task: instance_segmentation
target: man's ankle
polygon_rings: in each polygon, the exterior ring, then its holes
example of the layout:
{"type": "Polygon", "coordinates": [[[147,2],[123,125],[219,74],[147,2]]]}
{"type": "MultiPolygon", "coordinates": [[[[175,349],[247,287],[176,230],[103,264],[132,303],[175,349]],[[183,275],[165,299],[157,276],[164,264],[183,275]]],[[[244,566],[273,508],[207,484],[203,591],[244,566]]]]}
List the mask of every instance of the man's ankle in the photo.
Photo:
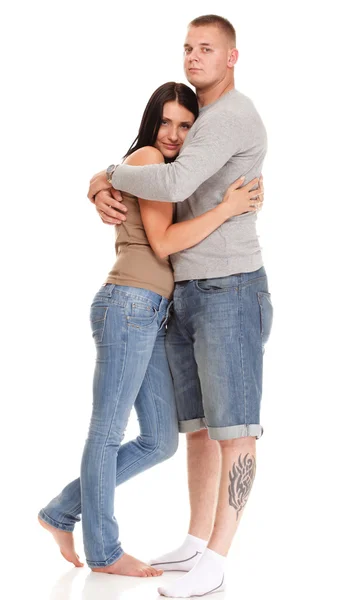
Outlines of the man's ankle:
{"type": "Polygon", "coordinates": [[[207,530],[201,529],[190,528],[187,534],[197,539],[207,542],[209,541],[211,535],[211,531],[208,532],[207,530]]]}

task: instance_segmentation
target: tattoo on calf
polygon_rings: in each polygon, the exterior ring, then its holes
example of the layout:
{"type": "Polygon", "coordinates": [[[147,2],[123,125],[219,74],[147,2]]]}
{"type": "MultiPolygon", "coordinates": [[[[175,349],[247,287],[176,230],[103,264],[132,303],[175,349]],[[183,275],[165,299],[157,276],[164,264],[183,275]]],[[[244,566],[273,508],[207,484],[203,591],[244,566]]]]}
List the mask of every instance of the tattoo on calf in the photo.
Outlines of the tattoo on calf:
{"type": "Polygon", "coordinates": [[[256,465],[255,457],[252,455],[246,454],[243,459],[241,453],[238,460],[238,461],[234,463],[231,472],[229,472],[230,484],[228,489],[229,493],[229,504],[236,509],[236,520],[238,520],[239,514],[246,505],[255,475],[256,465]]]}

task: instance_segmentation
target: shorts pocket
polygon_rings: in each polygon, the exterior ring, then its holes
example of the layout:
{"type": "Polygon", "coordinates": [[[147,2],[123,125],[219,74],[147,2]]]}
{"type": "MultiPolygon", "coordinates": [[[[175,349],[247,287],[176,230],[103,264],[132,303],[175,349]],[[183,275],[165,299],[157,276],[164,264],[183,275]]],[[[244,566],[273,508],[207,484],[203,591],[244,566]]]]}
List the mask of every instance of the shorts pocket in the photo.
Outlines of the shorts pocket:
{"type": "Polygon", "coordinates": [[[271,294],[268,292],[257,292],[258,299],[260,311],[261,332],[262,344],[263,351],[266,344],[269,338],[271,332],[273,320],[273,307],[271,299],[271,294]]]}
{"type": "Polygon", "coordinates": [[[231,276],[225,276],[227,277],[222,277],[196,280],[196,286],[200,291],[209,292],[226,292],[237,286],[236,285],[236,280],[231,276]]]}
{"type": "Polygon", "coordinates": [[[139,302],[133,302],[130,306],[128,310],[127,318],[128,324],[137,327],[143,328],[151,326],[157,319],[158,315],[158,311],[153,305],[145,303],[139,302]]]}
{"type": "Polygon", "coordinates": [[[97,344],[102,342],[105,326],[108,309],[108,307],[102,306],[92,306],[90,312],[90,320],[92,331],[92,336],[97,344]]]}

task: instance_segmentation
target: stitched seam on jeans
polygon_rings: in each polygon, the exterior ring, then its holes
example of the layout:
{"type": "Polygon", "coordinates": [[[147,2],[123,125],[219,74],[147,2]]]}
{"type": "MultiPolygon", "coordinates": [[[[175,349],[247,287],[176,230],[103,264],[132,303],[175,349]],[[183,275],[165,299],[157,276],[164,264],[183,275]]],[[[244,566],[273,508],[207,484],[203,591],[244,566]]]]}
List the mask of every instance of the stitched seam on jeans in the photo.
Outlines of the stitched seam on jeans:
{"type": "Polygon", "coordinates": [[[115,290],[116,293],[121,295],[126,304],[130,301],[132,302],[132,299],[135,299],[150,302],[157,311],[159,307],[161,302],[162,296],[159,295],[160,299],[158,305],[155,300],[154,300],[148,296],[144,296],[136,294],[134,294],[131,292],[126,292],[122,290],[115,290]]]}
{"type": "Polygon", "coordinates": [[[178,315],[174,308],[175,317],[177,326],[181,334],[185,336],[185,337],[189,337],[189,340],[192,344],[192,338],[187,328],[185,323],[179,323],[179,320],[178,315]]]}
{"type": "Polygon", "coordinates": [[[264,311],[260,295],[258,293],[258,299],[260,308],[261,320],[261,329],[262,345],[263,347],[264,333],[264,311]]]}
{"type": "MultiPolygon", "coordinates": [[[[117,473],[117,474],[121,474],[125,472],[127,470],[132,467],[139,462],[144,458],[145,458],[143,455],[142,457],[137,459],[131,464],[127,466],[124,470],[117,473]]],[[[147,459],[148,458],[157,451],[160,445],[159,439],[160,439],[158,435],[157,434],[158,442],[155,448],[146,454],[147,459]]],[[[161,430],[159,424],[159,420],[158,411],[156,411],[157,421],[157,433],[161,430]]],[[[149,375],[146,374],[144,379],[149,378],[149,375]]],[[[154,398],[154,395],[152,390],[152,398],[154,398]]],[[[150,389],[152,389],[150,385],[149,384],[150,389]]]]}
{"type": "Polygon", "coordinates": [[[197,282],[199,280],[195,280],[195,288],[200,292],[215,295],[213,294],[227,293],[231,292],[233,289],[237,289],[237,285],[235,284],[226,287],[220,288],[211,288],[205,289],[200,287],[197,282]]]}
{"type": "MultiPolygon", "coordinates": [[[[154,451],[159,449],[158,448],[160,447],[161,431],[158,411],[156,411],[157,431],[157,444],[155,448],[154,447],[154,451]]],[[[150,378],[148,373],[146,372],[145,378],[146,377],[149,383],[149,387],[151,391],[151,395],[153,403],[155,404],[154,393],[153,388],[151,384],[151,378],[150,378]]],[[[155,347],[156,340],[155,339],[154,346],[155,347]]]]}
{"type": "MultiPolygon", "coordinates": [[[[98,339],[96,335],[96,345],[98,344],[102,344],[105,330],[107,315],[109,310],[109,306],[107,307],[103,307],[107,310],[105,310],[104,319],[96,322],[101,322],[103,321],[103,325],[102,329],[98,329],[97,331],[99,332],[98,339]]],[[[91,321],[91,325],[95,324],[93,323],[96,323],[91,321]]]]}
{"type": "MultiPolygon", "coordinates": [[[[80,498],[80,503],[79,503],[75,506],[71,510],[72,513],[79,508],[80,508],[81,511],[81,500],[80,498]]],[[[63,513],[63,518],[66,517],[69,519],[70,518],[71,518],[68,514],[68,513],[63,512],[62,515],[63,513]]]]}
{"type": "Polygon", "coordinates": [[[121,547],[121,546],[118,547],[120,548],[116,551],[109,557],[103,561],[91,561],[87,560],[87,564],[92,568],[96,568],[109,566],[115,562],[117,560],[123,556],[124,552],[121,547]],[[120,555],[120,551],[121,549],[121,553],[120,555]]]}
{"type": "Polygon", "coordinates": [[[185,423],[197,421],[201,421],[205,418],[204,414],[202,417],[198,417],[191,419],[182,419],[177,422],[181,423],[185,423]]]}
{"type": "MultiPolygon", "coordinates": [[[[104,528],[102,518],[101,504],[104,499],[103,493],[104,489],[103,480],[104,470],[103,470],[105,451],[112,427],[116,411],[119,403],[122,386],[120,386],[118,397],[116,400],[114,410],[113,416],[111,420],[109,430],[105,442],[101,459],[100,482],[100,492],[98,496],[99,505],[98,508],[98,512],[100,516],[100,528],[102,540],[102,546],[104,557],[105,554],[104,528]]],[[[122,381],[124,375],[128,352],[129,348],[128,339],[128,327],[125,328],[126,338],[125,342],[126,346],[126,350],[124,354],[124,358],[123,362],[122,369],[120,376],[120,381],[122,381]]],[[[108,560],[106,557],[104,560],[108,560]]]]}
{"type": "MultiPolygon", "coordinates": [[[[68,527],[70,526],[64,523],[61,523],[51,517],[42,509],[42,513],[48,521],[52,521],[52,522],[57,524],[59,527],[56,528],[59,529],[63,531],[69,531],[71,530],[67,529],[64,528],[68,527]]],[[[41,517],[43,521],[47,523],[47,521],[41,517]]],[[[51,524],[53,523],[49,523],[50,525],[54,526],[56,526],[51,524]]]]}
{"type": "Polygon", "coordinates": [[[249,286],[264,279],[268,279],[266,275],[260,277],[251,279],[245,282],[243,282],[239,284],[238,285],[239,288],[244,288],[249,286]]]}
{"type": "Polygon", "coordinates": [[[244,409],[244,419],[245,425],[247,424],[246,405],[246,390],[245,381],[244,362],[244,358],[243,351],[244,353],[243,336],[243,328],[244,324],[243,317],[243,304],[241,296],[241,289],[238,292],[238,303],[239,317],[240,333],[240,358],[241,362],[242,380],[243,389],[244,409]]]}
{"type": "Polygon", "coordinates": [[[264,316],[263,307],[261,299],[260,292],[257,292],[257,297],[259,306],[260,314],[260,337],[261,341],[262,353],[264,350],[264,341],[263,343],[264,335],[264,316]]]}
{"type": "MultiPolygon", "coordinates": [[[[81,514],[81,493],[80,495],[80,501],[71,509],[71,512],[75,518],[77,518],[74,514],[75,511],[80,508],[80,513],[77,514],[81,514]]],[[[69,515],[66,513],[63,514],[67,515],[69,519],[69,515]]]]}
{"type": "Polygon", "coordinates": [[[172,307],[173,303],[173,301],[170,301],[167,307],[164,319],[163,320],[158,331],[162,331],[161,330],[165,324],[165,326],[166,326],[169,320],[169,316],[170,308],[172,307]]]}

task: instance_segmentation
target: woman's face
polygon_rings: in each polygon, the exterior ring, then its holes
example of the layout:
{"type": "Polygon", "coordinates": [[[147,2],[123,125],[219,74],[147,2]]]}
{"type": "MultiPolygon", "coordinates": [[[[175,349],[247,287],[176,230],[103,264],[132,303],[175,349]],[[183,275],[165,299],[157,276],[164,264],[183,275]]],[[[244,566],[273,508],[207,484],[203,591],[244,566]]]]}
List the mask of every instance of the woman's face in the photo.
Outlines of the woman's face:
{"type": "Polygon", "coordinates": [[[194,114],[181,105],[176,101],[172,101],[164,104],[161,125],[154,146],[167,158],[173,158],[178,154],[188,132],[195,120],[194,114]]]}

